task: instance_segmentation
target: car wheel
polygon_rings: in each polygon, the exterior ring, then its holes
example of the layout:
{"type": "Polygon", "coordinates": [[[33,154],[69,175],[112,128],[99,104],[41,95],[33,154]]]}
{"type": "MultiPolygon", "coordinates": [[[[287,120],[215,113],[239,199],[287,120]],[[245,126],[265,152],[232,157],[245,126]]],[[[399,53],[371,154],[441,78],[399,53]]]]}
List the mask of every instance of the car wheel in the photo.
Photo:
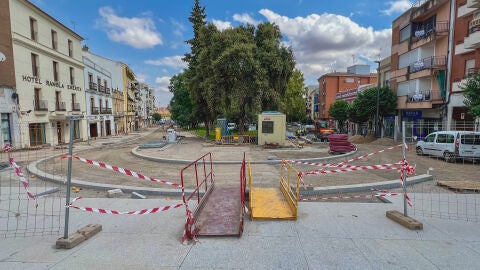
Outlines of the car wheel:
{"type": "Polygon", "coordinates": [[[420,156],[423,156],[424,155],[423,151],[421,147],[417,147],[416,150],[416,154],[420,156]]]}
{"type": "Polygon", "coordinates": [[[445,152],[443,155],[446,162],[447,162],[451,163],[455,161],[455,157],[453,153],[449,152],[445,152]]]}

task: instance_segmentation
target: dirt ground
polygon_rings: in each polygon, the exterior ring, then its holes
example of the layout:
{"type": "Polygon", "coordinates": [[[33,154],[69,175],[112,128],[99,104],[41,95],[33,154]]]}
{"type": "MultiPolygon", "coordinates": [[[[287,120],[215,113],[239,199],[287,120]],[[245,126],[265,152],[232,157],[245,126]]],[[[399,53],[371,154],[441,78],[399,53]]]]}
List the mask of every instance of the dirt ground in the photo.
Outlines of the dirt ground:
{"type": "MultiPolygon", "coordinates": [[[[329,157],[328,163],[340,163],[366,154],[379,152],[366,158],[349,162],[352,165],[374,165],[400,162],[403,157],[403,152],[399,142],[384,138],[376,140],[372,137],[355,136],[348,139],[357,146],[357,152],[347,157],[333,156],[328,153],[329,148],[328,143],[308,144],[301,148],[291,145],[278,149],[265,149],[259,146],[243,145],[229,145],[223,146],[209,143],[198,137],[187,135],[181,139],[179,143],[168,145],[162,148],[150,148],[140,149],[138,153],[153,157],[192,160],[211,152],[213,161],[240,161],[245,153],[247,161],[251,161],[252,177],[254,185],[265,186],[274,186],[278,184],[282,167],[278,165],[258,164],[254,162],[276,159],[296,160],[301,159],[329,157]],[[394,146],[398,146],[389,150],[384,149],[394,146]]],[[[131,170],[155,178],[177,183],[181,183],[181,170],[187,165],[146,160],[132,155],[132,149],[142,144],[161,140],[166,133],[160,129],[133,142],[111,145],[107,144],[74,153],[85,158],[106,163],[131,170]]],[[[411,150],[406,152],[406,158],[409,163],[415,166],[415,174],[433,174],[434,181],[411,186],[411,190],[426,192],[451,192],[434,184],[439,180],[472,180],[477,181],[479,164],[468,161],[459,161],[455,163],[447,163],[439,159],[423,156],[416,156],[414,149],[414,145],[410,145],[411,150]]],[[[305,176],[304,180],[307,186],[316,187],[346,185],[399,179],[401,173],[391,170],[362,170],[362,171],[305,176]]],[[[141,180],[76,161],[73,164],[73,178],[88,181],[109,184],[150,187],[173,188],[156,182],[141,180]]],[[[216,182],[225,185],[238,185],[240,164],[213,164],[216,182]]],[[[45,171],[51,174],[65,176],[67,167],[66,161],[56,158],[38,165],[45,171]]],[[[78,194],[85,197],[106,197],[106,190],[81,189],[78,194]]],[[[298,171],[305,172],[317,170],[322,167],[302,164],[294,164],[298,171]]],[[[193,181],[186,179],[185,187],[190,188],[194,185],[193,181]]],[[[124,194],[119,197],[127,197],[131,194],[124,194]]],[[[183,175],[190,173],[188,168],[183,175]]]]}

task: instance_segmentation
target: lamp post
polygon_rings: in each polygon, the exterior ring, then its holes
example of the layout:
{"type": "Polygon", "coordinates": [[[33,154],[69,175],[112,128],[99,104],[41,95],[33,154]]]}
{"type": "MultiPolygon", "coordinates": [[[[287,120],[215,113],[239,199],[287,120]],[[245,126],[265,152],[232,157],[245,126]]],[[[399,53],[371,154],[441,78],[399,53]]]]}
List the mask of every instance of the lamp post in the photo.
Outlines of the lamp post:
{"type": "Polygon", "coordinates": [[[379,93],[381,85],[380,76],[380,60],[374,62],[378,64],[377,71],[377,88],[376,107],[375,128],[375,137],[378,138],[382,135],[380,134],[379,129],[379,93]]]}

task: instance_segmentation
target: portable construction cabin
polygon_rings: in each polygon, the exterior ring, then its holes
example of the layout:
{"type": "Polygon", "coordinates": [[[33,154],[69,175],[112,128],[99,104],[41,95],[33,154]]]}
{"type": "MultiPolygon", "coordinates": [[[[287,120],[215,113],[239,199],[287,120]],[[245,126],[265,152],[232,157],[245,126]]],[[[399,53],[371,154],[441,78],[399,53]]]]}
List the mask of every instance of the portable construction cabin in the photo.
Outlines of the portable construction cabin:
{"type": "Polygon", "coordinates": [[[277,144],[281,146],[285,145],[286,119],[286,115],[279,112],[273,111],[265,111],[258,115],[258,145],[273,144],[277,144]]]}

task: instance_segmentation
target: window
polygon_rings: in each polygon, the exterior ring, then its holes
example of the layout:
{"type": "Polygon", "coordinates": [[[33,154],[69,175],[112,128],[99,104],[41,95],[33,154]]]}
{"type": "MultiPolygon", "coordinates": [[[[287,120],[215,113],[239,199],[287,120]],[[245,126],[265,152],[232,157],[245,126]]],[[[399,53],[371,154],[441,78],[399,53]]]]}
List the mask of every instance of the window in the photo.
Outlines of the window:
{"type": "Polygon", "coordinates": [[[36,77],[38,77],[40,75],[39,72],[39,64],[38,55],[32,53],[31,55],[32,69],[32,75],[36,77]]]}
{"type": "Polygon", "coordinates": [[[0,125],[3,139],[4,144],[9,143],[11,143],[10,123],[10,122],[9,118],[10,114],[6,114],[4,113],[2,114],[1,115],[1,121],[0,125]]]}
{"type": "Polygon", "coordinates": [[[30,17],[30,31],[31,39],[35,41],[37,41],[38,34],[36,33],[38,33],[37,26],[37,21],[33,18],[30,17]]]}
{"type": "Polygon", "coordinates": [[[70,84],[72,85],[76,84],[75,83],[74,68],[72,67],[69,68],[70,74],[70,84]]]}
{"type": "Polygon", "coordinates": [[[262,121],[262,133],[266,133],[271,134],[274,132],[274,122],[272,121],[262,121]]]}
{"type": "Polygon", "coordinates": [[[400,42],[404,41],[405,40],[410,38],[411,30],[411,26],[410,24],[400,30],[400,42]]]}
{"type": "Polygon", "coordinates": [[[51,30],[52,47],[52,49],[56,50],[58,49],[57,42],[57,32],[53,30],[51,30]]]}
{"type": "Polygon", "coordinates": [[[71,57],[73,57],[73,43],[69,38],[68,40],[68,55],[71,57]]]}
{"type": "Polygon", "coordinates": [[[101,85],[101,79],[102,78],[98,77],[97,78],[98,91],[101,91],[102,86],[101,85]]]}
{"type": "Polygon", "coordinates": [[[475,59],[470,59],[465,61],[465,77],[469,77],[475,73],[475,59]]]}
{"type": "Polygon", "coordinates": [[[53,75],[54,81],[59,81],[59,74],[58,67],[59,69],[58,62],[54,61],[53,61],[53,75]]]}
{"type": "Polygon", "coordinates": [[[480,145],[480,135],[472,134],[466,134],[461,136],[461,142],[462,144],[475,145],[480,145]]]}

